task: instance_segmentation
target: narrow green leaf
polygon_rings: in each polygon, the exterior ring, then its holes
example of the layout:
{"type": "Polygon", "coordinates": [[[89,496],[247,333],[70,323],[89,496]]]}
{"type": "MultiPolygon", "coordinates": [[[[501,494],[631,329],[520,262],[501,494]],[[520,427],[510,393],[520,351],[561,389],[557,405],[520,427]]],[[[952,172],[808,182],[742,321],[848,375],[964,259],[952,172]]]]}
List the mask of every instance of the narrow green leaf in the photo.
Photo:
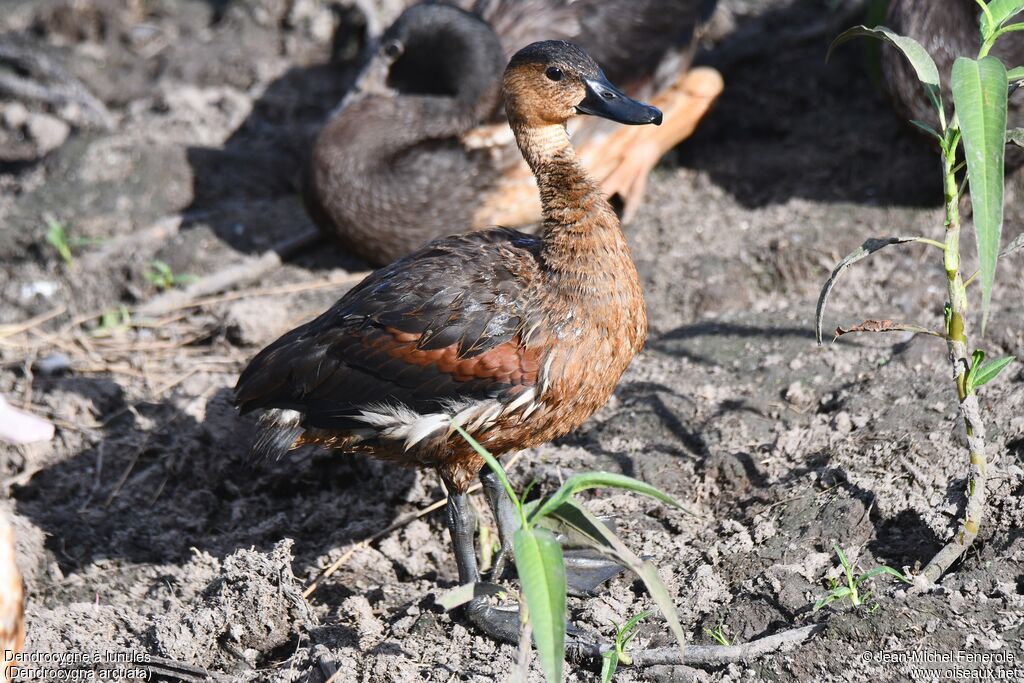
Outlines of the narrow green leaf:
{"type": "Polygon", "coordinates": [[[833,547],[839,558],[844,570],[848,576],[852,573],[852,567],[845,554],[839,545],[833,542],[833,547]]]}
{"type": "Polygon", "coordinates": [[[675,605],[659,574],[656,566],[650,561],[644,561],[638,574],[643,581],[649,593],[663,615],[676,638],[680,651],[681,662],[685,662],[685,655],[686,637],[679,620],[675,605]]]}
{"type": "Polygon", "coordinates": [[[864,26],[856,26],[845,31],[835,38],[830,46],[826,58],[826,62],[836,47],[856,37],[873,37],[889,43],[899,50],[910,63],[938,114],[940,122],[945,120],[940,93],[940,76],[936,64],[925,48],[918,42],[910,37],[902,36],[883,26],[872,28],[864,26]]]}
{"type": "Polygon", "coordinates": [[[934,61],[922,45],[915,40],[911,38],[897,34],[887,27],[881,26],[870,28],[863,26],[856,26],[845,31],[835,38],[830,46],[826,59],[831,56],[832,51],[840,45],[856,37],[874,37],[885,41],[896,47],[910,62],[916,73],[919,80],[926,85],[933,86],[938,89],[940,82],[939,72],[934,61]]]}
{"type": "Polygon", "coordinates": [[[616,649],[612,648],[602,654],[602,666],[601,677],[602,683],[610,683],[613,679],[616,670],[618,665],[618,653],[616,649]]]}
{"type": "Polygon", "coordinates": [[[972,388],[978,388],[990,382],[994,379],[1011,363],[1015,360],[1015,356],[1008,356],[984,364],[973,374],[972,381],[972,388]]]}
{"type": "Polygon", "coordinates": [[[454,609],[469,602],[475,598],[492,595],[498,595],[505,592],[504,588],[496,584],[484,582],[463,584],[436,597],[435,602],[447,611],[454,609]]]}
{"type": "Polygon", "coordinates": [[[994,31],[1003,26],[1010,18],[1024,10],[1024,0],[992,0],[987,4],[988,12],[982,12],[980,22],[983,37],[990,35],[994,31]]]}
{"type": "Polygon", "coordinates": [[[1024,128],[1016,128],[1007,130],[1006,138],[1007,142],[1019,146],[1024,147],[1024,128]]]}
{"type": "Polygon", "coordinates": [[[910,123],[916,127],[917,127],[929,135],[935,137],[941,143],[943,139],[940,133],[923,121],[915,120],[911,120],[910,123]]]}
{"type": "Polygon", "coordinates": [[[46,241],[56,249],[63,261],[69,266],[73,265],[73,257],[69,243],[67,233],[65,227],[58,221],[47,213],[44,218],[49,230],[46,234],[46,241]]]}
{"type": "Polygon", "coordinates": [[[862,582],[884,574],[892,576],[901,581],[908,584],[913,584],[912,580],[894,568],[886,566],[879,566],[867,571],[855,580],[855,586],[859,586],[862,582]]]}
{"type": "Polygon", "coordinates": [[[566,613],[566,581],[564,561],[561,546],[550,531],[540,528],[519,528],[513,536],[513,548],[516,565],[533,630],[534,642],[548,683],[560,683],[562,679],[565,653],[566,613]]]}
{"type": "Polygon", "coordinates": [[[842,273],[853,264],[888,246],[910,242],[926,240],[919,236],[906,237],[871,238],[867,240],[856,250],[844,258],[835,268],[821,290],[816,307],[815,322],[816,339],[818,344],[822,345],[822,328],[824,311],[831,292],[842,273]]]}
{"type": "Polygon", "coordinates": [[[635,615],[626,621],[619,630],[619,634],[622,635],[629,633],[635,628],[640,621],[654,613],[650,610],[646,610],[635,615]]]}
{"type": "Polygon", "coordinates": [[[458,424],[454,420],[450,420],[453,427],[471,446],[485,461],[487,465],[499,478],[515,507],[521,513],[521,505],[520,500],[516,495],[510,483],[504,470],[497,459],[491,454],[458,424]]]}
{"type": "Polygon", "coordinates": [[[670,496],[651,485],[636,479],[624,475],[605,472],[588,472],[574,475],[568,478],[560,488],[546,500],[531,516],[531,522],[540,519],[559,507],[577,493],[584,490],[596,488],[615,488],[627,490],[643,494],[675,507],[682,509],[683,506],[670,496]]]}
{"type": "Polygon", "coordinates": [[[1012,83],[1017,81],[1024,80],[1024,66],[1019,66],[1012,69],[1008,72],[1008,82],[1012,83]]]}
{"type": "Polygon", "coordinates": [[[1007,73],[1002,63],[994,57],[986,57],[977,61],[960,56],[954,63],[952,74],[953,97],[963,137],[978,248],[982,291],[982,315],[981,330],[983,335],[987,321],[998,260],[1003,219],[1004,183],[1004,162],[1007,110],[1007,73]]]}
{"type": "Polygon", "coordinates": [[[561,523],[565,529],[574,530],[579,537],[590,540],[594,547],[616,559],[639,576],[675,635],[682,655],[685,645],[685,635],[680,624],[675,606],[653,564],[644,561],[633,552],[597,518],[574,500],[568,499],[558,508],[550,512],[548,518],[561,523]]]}

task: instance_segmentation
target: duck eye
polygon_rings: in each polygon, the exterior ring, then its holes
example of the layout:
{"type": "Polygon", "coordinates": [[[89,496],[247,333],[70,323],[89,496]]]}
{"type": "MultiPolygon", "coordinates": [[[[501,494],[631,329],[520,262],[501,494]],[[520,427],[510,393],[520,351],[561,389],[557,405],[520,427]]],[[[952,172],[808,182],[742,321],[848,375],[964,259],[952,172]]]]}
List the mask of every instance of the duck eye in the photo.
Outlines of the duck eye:
{"type": "Polygon", "coordinates": [[[385,56],[394,59],[400,56],[404,50],[403,44],[398,40],[393,39],[384,44],[382,49],[385,56]]]}
{"type": "Polygon", "coordinates": [[[563,72],[559,68],[551,66],[546,69],[545,74],[550,80],[555,81],[560,81],[563,77],[563,72]]]}

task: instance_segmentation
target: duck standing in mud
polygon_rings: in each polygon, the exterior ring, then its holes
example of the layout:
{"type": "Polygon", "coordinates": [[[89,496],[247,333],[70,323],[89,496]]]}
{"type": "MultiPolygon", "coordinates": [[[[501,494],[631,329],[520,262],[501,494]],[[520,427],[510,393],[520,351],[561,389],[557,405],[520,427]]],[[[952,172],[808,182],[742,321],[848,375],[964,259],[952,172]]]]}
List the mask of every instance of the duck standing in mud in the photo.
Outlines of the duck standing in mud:
{"type": "MultiPolygon", "coordinates": [[[[544,212],[539,236],[498,227],[440,239],[367,277],[321,316],[289,332],[261,351],[242,373],[234,392],[241,413],[263,409],[255,451],[275,458],[302,444],[312,444],[438,471],[448,491],[447,519],[462,584],[480,580],[473,544],[473,518],[466,491],[479,475],[497,522],[504,557],[510,557],[515,520],[510,499],[482,459],[451,425],[457,423],[496,456],[539,445],[572,431],[607,401],[624,370],[643,345],[648,327],[639,276],[614,211],[573,150],[565,123],[577,114],[590,114],[626,124],[661,124],[662,112],[622,94],[581,48],[561,40],[534,43],[515,53],[503,74],[503,91],[508,123],[535,178],[544,212]]],[[[473,623],[493,637],[514,641],[518,627],[517,614],[474,601],[468,609],[473,623]]]]}
{"type": "Polygon", "coordinates": [[[523,161],[503,114],[500,89],[504,65],[517,50],[540,39],[565,39],[583,47],[631,97],[649,100],[666,113],[666,125],[656,129],[623,129],[592,119],[573,122],[572,137],[584,167],[627,219],[639,207],[648,176],[662,156],[693,132],[722,89],[721,76],[711,68],[689,68],[702,25],[716,4],[711,0],[477,0],[471,13],[444,3],[417,4],[405,11],[382,36],[379,49],[364,69],[354,89],[325,123],[313,147],[303,188],[305,205],[318,227],[372,265],[383,265],[406,255],[432,239],[497,225],[522,226],[539,222],[542,213],[533,172],[523,161]]]}

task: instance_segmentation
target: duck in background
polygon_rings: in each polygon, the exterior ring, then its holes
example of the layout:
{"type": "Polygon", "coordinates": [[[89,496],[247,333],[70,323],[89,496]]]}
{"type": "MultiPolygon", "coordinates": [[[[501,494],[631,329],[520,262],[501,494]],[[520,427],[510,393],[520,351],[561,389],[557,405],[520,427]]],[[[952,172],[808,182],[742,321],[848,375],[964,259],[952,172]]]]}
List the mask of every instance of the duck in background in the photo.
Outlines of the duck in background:
{"type": "MultiPolygon", "coordinates": [[[[975,0],[892,0],[889,7],[886,25],[899,34],[913,38],[923,45],[935,61],[940,73],[943,99],[948,108],[952,102],[950,79],[953,64],[958,56],[976,57],[981,43],[979,24],[980,8],[975,0]]],[[[908,61],[894,48],[883,46],[882,63],[885,84],[899,114],[905,119],[923,121],[937,129],[939,125],[937,116],[908,61]]],[[[1010,68],[1024,65],[1024,32],[1011,32],[1000,38],[992,52],[1010,68]]],[[[1024,126],[1024,101],[1019,97],[1010,97],[1007,127],[1016,128],[1024,126]]],[[[1024,153],[1018,149],[1007,149],[1007,168],[1024,165],[1024,153]]]]}
{"type": "Polygon", "coordinates": [[[712,0],[477,0],[470,12],[442,2],[412,5],[387,29],[353,89],[327,121],[314,144],[304,185],[304,201],[314,221],[353,253],[378,266],[407,254],[430,240],[461,230],[478,230],[495,225],[525,226],[541,220],[541,207],[533,174],[522,160],[505,120],[498,91],[506,59],[525,45],[547,38],[576,42],[601,64],[612,82],[623,83],[626,94],[649,101],[664,112],[666,124],[656,129],[617,128],[593,121],[573,123],[573,139],[582,162],[626,220],[637,210],[649,173],[664,154],[691,134],[723,88],[720,75],[711,68],[689,69],[700,30],[717,3],[712,0]]]}
{"type": "MultiPolygon", "coordinates": [[[[242,412],[262,410],[256,452],[278,457],[298,445],[314,444],[438,471],[448,491],[448,520],[461,584],[480,581],[474,546],[473,517],[466,490],[480,476],[497,524],[502,547],[494,572],[511,556],[511,541],[516,525],[512,504],[500,482],[452,425],[460,425],[496,456],[542,444],[574,430],[609,398],[622,373],[644,344],[648,323],[639,277],[616,214],[575,154],[564,124],[578,114],[589,114],[629,125],[662,124],[662,112],[620,93],[582,49],[564,41],[543,41],[517,51],[504,73],[503,87],[508,124],[536,182],[543,206],[542,234],[531,235],[505,228],[491,228],[439,239],[367,277],[321,316],[283,335],[254,357],[238,379],[234,399],[242,412]]],[[[516,642],[519,616],[476,599],[467,607],[470,618],[489,636],[516,642]]]]}

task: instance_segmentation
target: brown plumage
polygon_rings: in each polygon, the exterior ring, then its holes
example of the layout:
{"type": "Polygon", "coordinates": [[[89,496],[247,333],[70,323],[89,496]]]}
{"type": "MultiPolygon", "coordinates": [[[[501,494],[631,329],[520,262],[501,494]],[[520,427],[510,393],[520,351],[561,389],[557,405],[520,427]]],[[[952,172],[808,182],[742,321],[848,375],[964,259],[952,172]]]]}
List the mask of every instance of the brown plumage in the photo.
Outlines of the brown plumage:
{"type": "Polygon", "coordinates": [[[571,40],[597,56],[615,83],[620,78],[630,96],[648,99],[673,115],[662,129],[621,129],[592,119],[574,122],[573,138],[585,168],[628,217],[639,206],[647,177],[663,154],[690,135],[723,88],[720,75],[709,68],[689,70],[698,27],[716,3],[708,0],[478,0],[470,13],[443,3],[424,3],[409,8],[383,35],[379,52],[372,57],[354,89],[327,121],[314,144],[304,185],[305,203],[315,222],[353,253],[378,266],[407,255],[430,240],[462,231],[484,229],[495,225],[522,226],[538,222],[542,215],[532,171],[523,163],[502,111],[499,89],[506,56],[541,37],[571,40]]]}
{"type": "MultiPolygon", "coordinates": [[[[453,419],[497,456],[552,440],[576,428],[607,400],[624,370],[645,341],[647,322],[640,282],[617,217],[574,153],[564,123],[579,111],[626,123],[661,123],[661,112],[617,92],[582,49],[565,42],[549,41],[525,47],[511,61],[502,80],[509,122],[523,155],[537,179],[544,218],[539,237],[500,227],[438,240],[366,278],[321,316],[281,337],[254,357],[237,382],[236,401],[243,412],[265,408],[256,449],[269,456],[308,442],[365,454],[406,465],[436,468],[449,488],[449,520],[463,582],[478,579],[464,494],[485,463],[451,426],[453,419]]],[[[493,501],[504,547],[511,541],[509,503],[502,490],[493,501]]]]}
{"type": "MultiPolygon", "coordinates": [[[[6,516],[0,511],[0,654],[15,653],[20,652],[25,636],[24,611],[24,592],[22,578],[15,560],[15,555],[13,530],[6,516]]],[[[3,668],[3,680],[10,681],[10,669],[13,663],[10,659],[5,658],[3,668]]]]}

